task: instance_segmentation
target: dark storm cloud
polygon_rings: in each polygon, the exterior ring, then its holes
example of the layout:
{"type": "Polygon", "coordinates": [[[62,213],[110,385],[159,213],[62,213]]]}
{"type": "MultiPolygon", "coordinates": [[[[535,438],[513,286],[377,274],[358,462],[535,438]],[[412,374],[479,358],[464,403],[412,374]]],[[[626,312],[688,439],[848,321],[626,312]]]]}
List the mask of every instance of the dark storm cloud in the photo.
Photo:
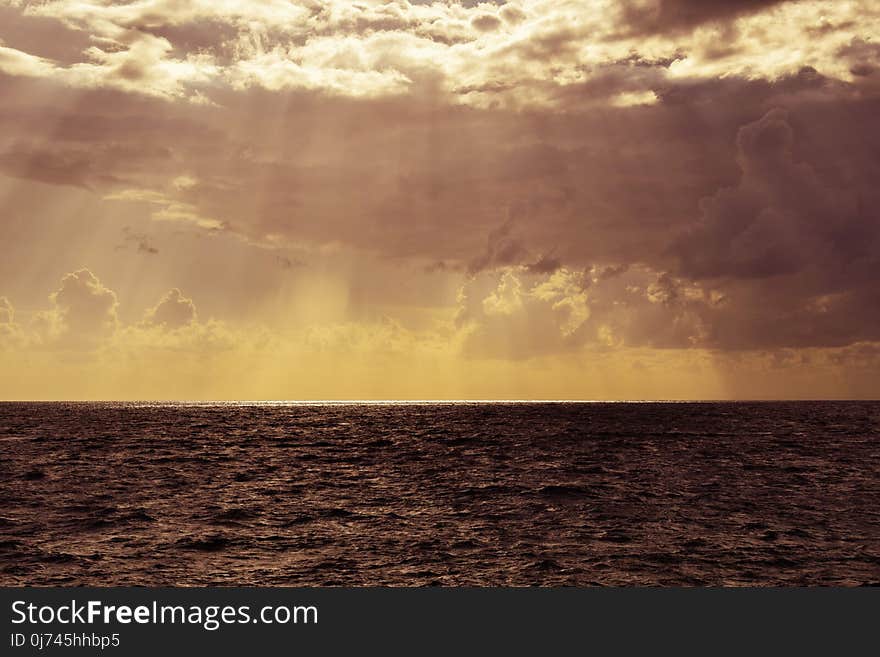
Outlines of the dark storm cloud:
{"type": "Polygon", "coordinates": [[[725,291],[728,303],[705,313],[711,328],[710,342],[726,347],[840,345],[879,337],[877,275],[880,269],[880,194],[873,182],[880,173],[880,135],[870,128],[871,116],[880,109],[877,99],[840,100],[837,105],[822,104],[772,110],[739,130],[736,141],[741,178],[736,186],[724,187],[702,201],[702,216],[672,247],[678,258],[678,275],[725,291]]]}
{"type": "MultiPolygon", "coordinates": [[[[269,234],[321,242],[337,241],[397,258],[423,258],[453,272],[465,267],[471,273],[513,266],[548,275],[562,266],[578,269],[597,265],[595,288],[620,280],[606,313],[596,307],[590,322],[618,327],[631,345],[744,347],[841,344],[873,334],[867,286],[876,271],[877,180],[880,145],[872,127],[879,101],[809,71],[774,82],[735,79],[667,82],[657,105],[543,115],[477,110],[439,111],[417,99],[329,102],[304,94],[227,96],[222,113],[197,107],[168,107],[156,118],[152,99],[129,103],[126,120],[110,118],[101,132],[101,107],[85,104],[77,117],[52,123],[63,137],[54,154],[82,153],[65,167],[25,167],[28,158],[15,158],[16,173],[109,190],[120,172],[142,184],[160,180],[164,161],[192,175],[194,183],[163,192],[248,239],[258,240],[269,234]],[[633,264],[671,273],[655,285],[653,304],[626,292],[627,268],[633,264]],[[719,307],[681,294],[681,281],[714,289],[726,299],[719,307]],[[322,151],[346,156],[325,166],[302,166],[300,157],[322,151]],[[271,117],[277,108],[275,132],[265,135],[249,118],[255,110],[271,117]],[[245,126],[240,134],[210,139],[225,123],[245,126]],[[393,143],[382,127],[395,124],[393,143]],[[624,307],[627,319],[613,319],[624,307]]],[[[5,125],[13,131],[17,119],[7,114],[5,125]]]]}
{"type": "Polygon", "coordinates": [[[206,149],[217,149],[224,142],[222,133],[206,127],[205,109],[200,113],[176,108],[162,101],[105,89],[71,89],[41,80],[0,74],[0,95],[9,100],[0,109],[0,174],[51,184],[81,187],[100,193],[123,184],[135,186],[144,184],[145,178],[164,177],[166,165],[206,149]]]}
{"type": "Polygon", "coordinates": [[[514,235],[515,227],[514,217],[512,217],[502,225],[489,233],[485,252],[471,261],[468,266],[468,271],[472,275],[489,268],[495,268],[519,264],[528,254],[528,251],[519,239],[514,235]]]}
{"type": "Polygon", "coordinates": [[[798,0],[651,0],[647,2],[630,0],[623,3],[623,23],[630,31],[642,34],[672,32],[689,29],[708,22],[729,20],[745,14],[758,12],[775,7],[786,2],[794,2],[798,0]]]}
{"type": "Polygon", "coordinates": [[[692,278],[709,278],[727,276],[742,278],[761,278],[795,273],[824,259],[835,259],[863,256],[876,238],[876,229],[861,210],[857,195],[849,191],[830,188],[823,183],[809,164],[795,162],[793,158],[794,134],[787,112],[778,109],[771,111],[759,120],[740,129],[737,139],[737,159],[742,170],[742,179],[737,187],[724,189],[704,201],[702,221],[677,245],[682,273],[692,278]]]}
{"type": "MultiPolygon", "coordinates": [[[[775,8],[778,3],[666,1],[625,5],[626,30],[675,35],[643,56],[637,42],[601,62],[582,62],[592,24],[550,19],[531,25],[522,9],[484,7],[447,28],[430,21],[450,38],[465,29],[467,39],[493,39],[514,24],[523,34],[485,46],[493,67],[444,80],[441,65],[406,67],[407,92],[347,97],[321,87],[261,86],[249,78],[204,83],[205,103],[103,89],[101,80],[77,87],[52,79],[0,76],[0,172],[9,176],[89,189],[143,203],[163,221],[182,221],[235,235],[250,244],[353,249],[397,261],[409,259],[447,273],[489,274],[509,267],[547,278],[561,271],[590,271],[591,316],[577,336],[611,326],[631,345],[742,347],[839,344],[876,334],[877,221],[880,140],[876,45],[854,28],[844,47],[834,44],[835,59],[762,75],[756,54],[746,68],[715,74],[673,66],[688,54],[677,39],[692,27],[775,8]],[[504,104],[509,94],[521,94],[522,106],[504,104]],[[823,71],[834,64],[843,68],[838,79],[823,71]],[[650,282],[635,279],[648,270],[650,282]]],[[[300,64],[287,48],[301,43],[229,44],[238,26],[215,30],[210,20],[168,20],[149,16],[127,24],[171,45],[155,58],[210,50],[219,66],[232,62],[239,46],[251,57],[274,56],[261,70],[283,77],[300,64]]],[[[367,48],[328,47],[332,72],[353,61],[377,74],[395,66],[427,26],[399,13],[394,5],[383,15],[322,17],[321,30],[338,21],[348,33],[368,35],[386,49],[372,61],[367,48]]],[[[111,82],[161,69],[143,56],[110,68],[111,82]]]]}
{"type": "Polygon", "coordinates": [[[526,265],[526,271],[531,274],[550,274],[560,269],[563,265],[562,261],[551,254],[542,254],[538,259],[533,262],[526,265]]]}
{"type": "Polygon", "coordinates": [[[862,38],[855,38],[848,44],[839,49],[838,55],[850,62],[850,72],[857,77],[863,77],[875,76],[880,68],[880,43],[874,43],[862,38]]]}

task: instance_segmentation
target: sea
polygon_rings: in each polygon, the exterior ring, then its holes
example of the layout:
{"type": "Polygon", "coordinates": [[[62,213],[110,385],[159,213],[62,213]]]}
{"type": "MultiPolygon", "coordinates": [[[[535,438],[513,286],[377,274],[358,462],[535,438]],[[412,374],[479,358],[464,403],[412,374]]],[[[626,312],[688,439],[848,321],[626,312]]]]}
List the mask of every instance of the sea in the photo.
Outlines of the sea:
{"type": "Polygon", "coordinates": [[[0,402],[0,585],[289,586],[856,586],[880,584],[880,402],[600,403],[465,402],[275,403],[24,403],[0,402]]]}

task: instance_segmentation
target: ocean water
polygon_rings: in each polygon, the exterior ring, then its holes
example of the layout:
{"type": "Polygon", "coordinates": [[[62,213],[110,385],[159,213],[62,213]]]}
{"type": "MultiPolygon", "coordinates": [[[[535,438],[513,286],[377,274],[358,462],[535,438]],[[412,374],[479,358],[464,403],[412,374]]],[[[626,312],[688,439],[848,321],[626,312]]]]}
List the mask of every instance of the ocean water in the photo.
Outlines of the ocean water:
{"type": "Polygon", "coordinates": [[[860,585],[880,582],[880,403],[811,402],[805,403],[535,403],[286,404],[1,403],[0,408],[0,585],[860,585]]]}

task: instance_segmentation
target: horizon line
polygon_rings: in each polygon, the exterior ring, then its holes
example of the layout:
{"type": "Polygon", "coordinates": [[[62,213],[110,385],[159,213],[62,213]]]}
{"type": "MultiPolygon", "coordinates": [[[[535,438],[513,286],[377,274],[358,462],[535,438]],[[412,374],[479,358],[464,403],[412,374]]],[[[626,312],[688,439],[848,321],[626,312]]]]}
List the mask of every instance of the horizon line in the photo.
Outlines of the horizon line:
{"type": "Polygon", "coordinates": [[[657,399],[640,398],[624,399],[584,399],[548,398],[544,399],[512,398],[447,398],[425,399],[388,398],[364,399],[347,398],[335,399],[160,399],[1,399],[0,403],[65,403],[78,404],[101,403],[156,404],[232,404],[267,405],[372,404],[378,405],[409,404],[514,404],[533,403],[556,404],[669,403],[782,403],[805,402],[880,402],[880,398],[679,398],[657,399]]]}

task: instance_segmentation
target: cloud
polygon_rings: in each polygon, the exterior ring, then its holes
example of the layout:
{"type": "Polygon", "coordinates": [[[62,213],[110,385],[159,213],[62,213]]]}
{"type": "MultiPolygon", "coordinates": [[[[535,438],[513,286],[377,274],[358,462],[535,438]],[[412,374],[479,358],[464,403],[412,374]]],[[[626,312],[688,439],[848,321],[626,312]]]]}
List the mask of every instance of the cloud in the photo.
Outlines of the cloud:
{"type": "Polygon", "coordinates": [[[466,356],[478,358],[504,358],[521,359],[576,349],[584,344],[587,339],[580,332],[591,313],[582,274],[562,268],[547,276],[533,277],[525,266],[477,274],[460,291],[456,323],[464,335],[463,349],[466,356]]]}
{"type": "Polygon", "coordinates": [[[21,347],[24,345],[24,334],[21,328],[15,321],[15,311],[13,306],[9,299],[4,296],[0,296],[0,348],[21,347]]]}
{"type": "Polygon", "coordinates": [[[40,77],[51,75],[54,73],[54,68],[51,62],[43,58],[11,48],[0,45],[0,71],[13,75],[40,77]]]}
{"type": "Polygon", "coordinates": [[[531,294],[534,298],[549,303],[552,310],[562,315],[560,330],[563,336],[569,336],[575,333],[589,317],[590,311],[587,302],[587,293],[583,284],[583,275],[563,269],[559,269],[554,271],[548,279],[538,284],[532,289],[531,294]]]}
{"type": "Polygon", "coordinates": [[[133,246],[138,254],[155,255],[159,254],[159,249],[151,242],[150,237],[146,234],[133,231],[128,226],[124,226],[122,231],[123,235],[123,239],[122,243],[115,246],[116,250],[124,250],[129,248],[129,246],[133,246]]]}
{"type": "Polygon", "coordinates": [[[475,274],[486,269],[502,267],[519,263],[528,253],[522,242],[513,235],[515,226],[512,218],[488,234],[486,252],[472,260],[468,268],[470,274],[475,274]]]}
{"type": "MultiPolygon", "coordinates": [[[[738,131],[736,143],[741,179],[735,187],[723,188],[702,202],[702,216],[672,247],[678,259],[678,275],[712,284],[728,291],[729,305],[715,317],[709,316],[717,344],[744,347],[758,342],[783,346],[843,344],[848,340],[872,339],[877,335],[874,286],[869,271],[880,264],[876,251],[880,241],[880,228],[875,215],[877,193],[856,177],[840,179],[833,168],[840,163],[826,160],[815,165],[805,160],[788,112],[776,108],[738,131]]],[[[861,154],[839,154],[845,161],[861,154]]],[[[873,168],[866,163],[862,171],[873,168]]]]}
{"type": "MultiPolygon", "coordinates": [[[[642,1],[638,2],[396,3],[178,2],[91,3],[61,1],[4,8],[0,62],[0,183],[8,199],[0,239],[44,254],[69,240],[104,239],[89,212],[99,204],[112,253],[122,224],[133,226],[125,244],[147,255],[161,245],[163,266],[174,267],[149,294],[180,284],[208,317],[221,305],[236,321],[302,293],[301,276],[332,277],[341,317],[392,305],[404,324],[458,311],[453,290],[464,287],[469,353],[572,353],[589,345],[732,350],[828,347],[873,340],[878,331],[875,284],[877,268],[880,86],[875,72],[880,11],[871,3],[642,1]],[[243,281],[232,299],[212,305],[206,298],[223,296],[188,271],[195,240],[216,244],[218,268],[240,261],[243,281]],[[43,218],[56,206],[73,207],[69,220],[43,218]],[[391,266],[410,288],[387,284],[391,266]],[[358,298],[363,289],[373,290],[369,305],[358,298]],[[254,250],[272,267],[253,265],[254,250]]],[[[180,294],[168,325],[187,326],[188,310],[180,294]]],[[[100,265],[109,281],[154,276],[126,269],[124,275],[100,265]]]]}
{"type": "MultiPolygon", "coordinates": [[[[487,398],[546,397],[567,398],[809,397],[813,396],[866,397],[873,395],[880,356],[880,341],[862,340],[840,347],[780,348],[724,351],[713,348],[698,323],[707,308],[724,308],[726,301],[695,283],[641,267],[601,266],[536,274],[519,265],[482,272],[467,279],[459,294],[457,324],[440,322],[418,330],[389,315],[368,321],[321,322],[295,329],[250,324],[246,327],[195,317],[171,330],[167,322],[125,322],[117,317],[115,331],[94,334],[91,340],[56,339],[51,345],[37,335],[0,343],[0,392],[7,398],[204,398],[487,398]],[[290,362],[297,363],[297,377],[290,377],[290,362]],[[390,376],[375,377],[378,370],[390,376]]],[[[106,287],[82,269],[67,276],[57,294],[68,302],[87,297],[95,315],[108,318],[107,305],[91,300],[109,297],[106,287]]],[[[152,310],[156,315],[168,311],[178,322],[188,317],[189,300],[174,288],[152,310]]],[[[9,300],[0,300],[0,336],[11,314],[9,300]]]]}
{"type": "MultiPolygon", "coordinates": [[[[588,81],[606,65],[639,53],[643,60],[680,60],[679,68],[697,76],[723,65],[730,72],[772,79],[804,65],[796,44],[810,37],[811,51],[822,59],[822,73],[850,76],[849,69],[834,65],[834,55],[841,46],[839,26],[857,20],[870,35],[878,14],[864,3],[784,2],[780,0],[634,0],[622,3],[534,0],[490,9],[489,3],[353,3],[336,0],[311,7],[289,3],[189,2],[84,3],[58,0],[19,8],[12,16],[16,26],[29,34],[0,52],[0,69],[12,74],[54,79],[76,88],[110,88],[164,99],[210,104],[219,89],[311,90],[343,97],[371,97],[469,89],[454,101],[482,106],[502,101],[512,106],[554,104],[559,91],[588,81]],[[80,61],[70,61],[71,50],[41,47],[42,39],[69,40],[80,46],[80,61]],[[83,34],[90,36],[93,45],[82,49],[83,34]],[[67,30],[46,27],[53,19],[67,30]],[[714,31],[724,30],[723,47],[714,31]]],[[[649,98],[650,89],[629,89],[629,98],[649,98]]]]}
{"type": "Polygon", "coordinates": [[[855,77],[868,78],[875,76],[880,66],[880,43],[874,43],[869,40],[861,38],[853,38],[849,43],[842,45],[838,51],[839,55],[850,63],[850,71],[855,77]]]}
{"type": "Polygon", "coordinates": [[[623,3],[623,18],[628,28],[637,33],[672,32],[690,29],[707,22],[728,21],[742,15],[766,10],[790,0],[627,0],[623,3]]]}
{"type": "Polygon", "coordinates": [[[499,14],[504,21],[514,25],[520,23],[526,19],[527,17],[526,13],[514,3],[505,3],[500,9],[499,14]]]}
{"type": "MultiPolygon", "coordinates": [[[[221,228],[224,224],[214,219],[203,216],[195,205],[179,201],[160,191],[144,189],[124,189],[107,195],[104,200],[132,203],[147,204],[153,208],[151,215],[154,220],[161,221],[189,223],[204,229],[213,230],[221,228]]],[[[179,190],[184,189],[172,182],[172,186],[179,190]]],[[[149,252],[149,245],[145,248],[149,252]]]]}
{"type": "Polygon", "coordinates": [[[21,344],[36,352],[60,348],[75,352],[139,351],[162,350],[174,351],[189,350],[204,353],[227,350],[243,341],[258,343],[263,332],[256,330],[246,339],[223,323],[215,320],[199,321],[195,303],[177,288],[173,288],[163,295],[156,305],[147,309],[142,322],[126,323],[119,316],[119,297],[89,269],[83,268],[63,276],[59,288],[49,296],[50,307],[35,312],[27,326],[17,326],[13,307],[6,297],[0,297],[0,331],[21,338],[21,344]]]}
{"type": "Polygon", "coordinates": [[[14,322],[14,309],[10,301],[4,296],[0,296],[0,326],[5,327],[11,326],[14,322]]]}
{"type": "Polygon", "coordinates": [[[60,287],[49,296],[52,309],[38,315],[38,321],[42,326],[47,337],[66,342],[78,342],[87,343],[97,341],[114,333],[118,327],[118,300],[115,292],[104,286],[101,282],[89,269],[84,268],[62,276],[60,287]]]}
{"type": "Polygon", "coordinates": [[[502,22],[498,17],[492,14],[481,14],[476,16],[471,20],[471,24],[478,30],[482,32],[490,32],[495,30],[501,26],[502,22]]]}
{"type": "MultiPolygon", "coordinates": [[[[187,359],[195,363],[200,360],[204,362],[234,352],[245,354],[268,347],[267,337],[264,331],[254,331],[247,334],[234,329],[224,322],[214,320],[200,321],[194,316],[191,321],[174,325],[164,322],[147,321],[134,325],[127,325],[101,347],[104,356],[116,356],[136,361],[148,361],[153,357],[164,361],[174,357],[187,359]]],[[[183,319],[183,311],[178,311],[177,321],[183,319]]]]}
{"type": "Polygon", "coordinates": [[[561,260],[548,253],[549,254],[543,254],[536,260],[526,266],[528,273],[537,274],[549,274],[555,272],[563,266],[561,260]]]}
{"type": "Polygon", "coordinates": [[[94,154],[84,150],[45,147],[35,145],[15,144],[8,151],[0,153],[0,172],[9,176],[40,181],[45,183],[89,188],[96,184],[116,182],[115,176],[109,173],[103,174],[100,169],[110,170],[114,167],[95,163],[94,154]]]}
{"type": "Polygon", "coordinates": [[[164,295],[157,305],[148,311],[146,317],[147,322],[153,324],[175,329],[195,322],[197,318],[196,306],[192,300],[184,296],[179,289],[175,288],[164,295]]]}

